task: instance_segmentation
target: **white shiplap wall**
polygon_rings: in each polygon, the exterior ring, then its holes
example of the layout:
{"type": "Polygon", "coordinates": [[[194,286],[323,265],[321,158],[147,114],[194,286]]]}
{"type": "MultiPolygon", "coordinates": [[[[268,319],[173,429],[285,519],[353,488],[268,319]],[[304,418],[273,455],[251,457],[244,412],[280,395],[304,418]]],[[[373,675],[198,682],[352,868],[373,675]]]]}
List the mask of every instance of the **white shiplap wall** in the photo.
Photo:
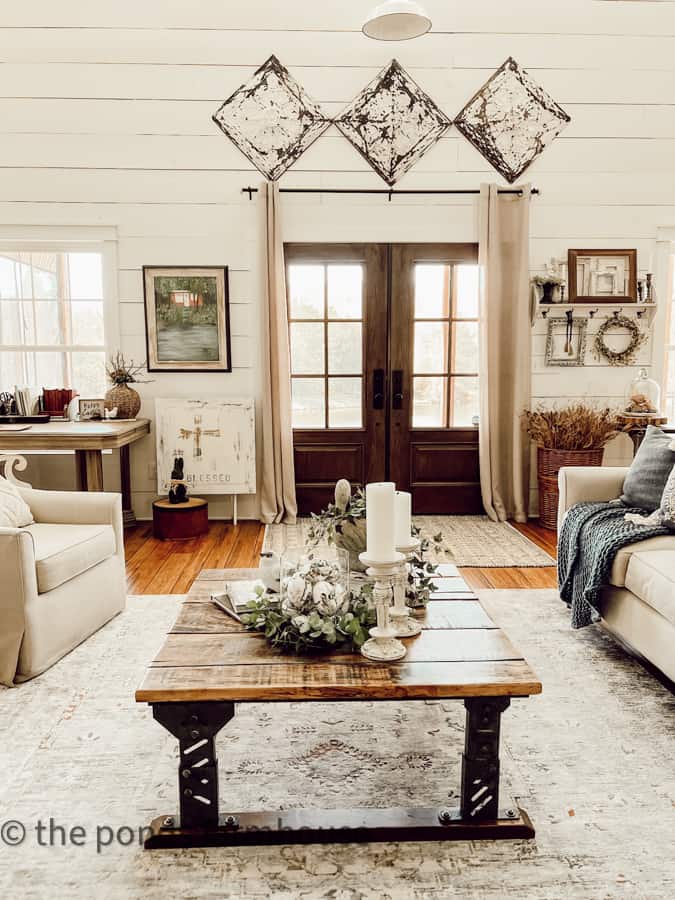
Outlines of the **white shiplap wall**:
{"type": "MultiPolygon", "coordinates": [[[[261,178],[209,119],[217,107],[273,51],[327,111],[338,112],[394,55],[449,115],[453,115],[508,55],[513,55],[570,113],[573,122],[527,173],[542,192],[532,208],[532,267],[539,270],[549,258],[565,256],[568,247],[636,246],[643,272],[652,264],[657,227],[675,226],[675,4],[572,1],[565,3],[426,0],[435,31],[419,40],[394,46],[370,41],[358,31],[371,0],[224,2],[220,0],[101,0],[86,4],[78,0],[26,0],[0,10],[0,225],[113,226],[117,229],[120,343],[126,354],[145,356],[141,269],[143,264],[226,264],[230,265],[234,372],[230,375],[157,375],[154,383],[142,387],[144,415],[152,415],[154,396],[258,395],[260,208],[240,193],[240,188],[261,178]]],[[[477,238],[476,202],[470,198],[402,198],[390,203],[376,197],[285,197],[285,227],[287,240],[465,241],[477,238]]],[[[620,400],[632,372],[598,365],[590,356],[587,369],[545,369],[543,362],[545,324],[540,319],[533,333],[533,393],[536,400],[571,395],[620,400]]],[[[354,149],[332,129],[312,146],[282,181],[288,186],[383,186],[354,149]]],[[[400,187],[471,187],[498,178],[468,142],[451,130],[401,182],[400,187]]],[[[153,439],[132,448],[134,500],[138,515],[147,516],[155,492],[153,439]]],[[[39,479],[51,487],[68,481],[64,468],[52,460],[40,462],[39,479]]],[[[627,456],[627,441],[610,448],[609,461],[627,456]]],[[[211,502],[213,516],[225,515],[228,502],[211,502]]],[[[655,351],[651,344],[642,350],[641,361],[649,363],[655,351]]],[[[242,511],[253,516],[258,508],[252,498],[242,511]]]]}

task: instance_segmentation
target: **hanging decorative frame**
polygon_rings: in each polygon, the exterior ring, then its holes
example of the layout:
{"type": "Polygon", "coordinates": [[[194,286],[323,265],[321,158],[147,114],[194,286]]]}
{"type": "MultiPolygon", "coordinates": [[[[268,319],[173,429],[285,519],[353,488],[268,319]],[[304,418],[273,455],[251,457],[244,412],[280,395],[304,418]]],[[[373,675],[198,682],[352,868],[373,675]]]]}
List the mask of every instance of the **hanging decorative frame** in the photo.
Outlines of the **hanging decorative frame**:
{"type": "Polygon", "coordinates": [[[330,119],[326,118],[317,104],[308,97],[304,90],[275,56],[271,55],[247,83],[243,85],[224,102],[212,118],[216,123],[268,180],[277,180],[330,125],[330,119]]]}
{"type": "Polygon", "coordinates": [[[636,321],[616,312],[612,316],[606,319],[597,332],[594,345],[595,354],[598,359],[602,357],[606,358],[611,366],[624,366],[633,364],[638,351],[647,338],[646,334],[641,331],[636,321]],[[614,350],[607,345],[605,339],[608,332],[616,328],[621,328],[629,331],[630,339],[626,347],[620,351],[614,350]]]}
{"type": "Polygon", "coordinates": [[[456,127],[509,183],[515,182],[572,119],[518,64],[513,58],[509,57],[465,106],[454,121],[456,127]]]}
{"type": "Polygon", "coordinates": [[[355,99],[335,121],[335,125],[390,187],[417,162],[451,125],[450,120],[394,59],[355,99]]]}
{"type": "Polygon", "coordinates": [[[586,317],[574,318],[568,316],[564,318],[560,317],[549,318],[547,326],[547,337],[545,359],[545,366],[584,366],[585,360],[587,321],[586,317]]]}

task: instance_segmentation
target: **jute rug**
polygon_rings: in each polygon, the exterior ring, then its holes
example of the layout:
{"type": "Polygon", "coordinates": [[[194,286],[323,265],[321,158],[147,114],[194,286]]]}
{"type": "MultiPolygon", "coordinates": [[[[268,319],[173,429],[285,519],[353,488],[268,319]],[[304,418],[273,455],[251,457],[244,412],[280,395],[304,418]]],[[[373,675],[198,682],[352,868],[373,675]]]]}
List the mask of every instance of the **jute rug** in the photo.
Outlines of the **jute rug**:
{"type": "MultiPolygon", "coordinates": [[[[14,819],[27,829],[21,846],[0,846],[0,897],[82,900],[163,900],[167,898],[315,900],[438,900],[442,898],[565,900],[569,898],[651,900],[675,897],[675,761],[675,698],[599,630],[570,631],[567,612],[553,591],[484,591],[486,606],[532,663],[545,686],[542,696],[515,702],[503,717],[503,763],[508,790],[517,796],[536,824],[537,836],[533,842],[501,842],[300,846],[143,852],[132,835],[155,815],[176,809],[176,743],[152,719],[149,708],[135,704],[132,693],[175,616],[179,597],[131,597],[127,611],[41,677],[13,690],[0,691],[0,825],[14,819]],[[84,846],[62,846],[59,826],[84,828],[84,846]],[[34,825],[42,820],[44,846],[39,845],[34,825]]],[[[220,734],[221,803],[232,809],[311,805],[323,806],[436,804],[455,796],[462,741],[462,702],[426,703],[283,704],[239,707],[235,718],[220,734]]]]}
{"type": "MultiPolygon", "coordinates": [[[[447,551],[440,554],[429,553],[429,558],[438,562],[447,562],[463,567],[538,567],[555,565],[554,559],[509,524],[492,522],[485,516],[416,516],[415,521],[426,535],[431,536],[441,533],[447,551]]],[[[296,525],[267,525],[264,549],[282,554],[285,549],[295,549],[306,545],[311,518],[300,518],[296,525]]]]}

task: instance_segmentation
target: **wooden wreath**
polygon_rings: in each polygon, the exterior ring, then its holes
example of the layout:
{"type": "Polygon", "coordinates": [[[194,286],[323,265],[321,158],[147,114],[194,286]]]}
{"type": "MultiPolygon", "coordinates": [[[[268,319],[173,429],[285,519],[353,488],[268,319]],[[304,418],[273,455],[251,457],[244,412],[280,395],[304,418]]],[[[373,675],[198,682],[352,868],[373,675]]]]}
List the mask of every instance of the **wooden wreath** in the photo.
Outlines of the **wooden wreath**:
{"type": "Polygon", "coordinates": [[[634,363],[637,352],[646,339],[647,335],[641,332],[637,322],[625,316],[615,313],[612,317],[608,318],[600,327],[597,333],[594,345],[597,357],[603,356],[607,359],[610,365],[630,365],[634,363]],[[612,329],[616,327],[626,329],[630,335],[630,340],[627,346],[621,351],[614,350],[607,346],[605,339],[606,334],[612,329]]]}

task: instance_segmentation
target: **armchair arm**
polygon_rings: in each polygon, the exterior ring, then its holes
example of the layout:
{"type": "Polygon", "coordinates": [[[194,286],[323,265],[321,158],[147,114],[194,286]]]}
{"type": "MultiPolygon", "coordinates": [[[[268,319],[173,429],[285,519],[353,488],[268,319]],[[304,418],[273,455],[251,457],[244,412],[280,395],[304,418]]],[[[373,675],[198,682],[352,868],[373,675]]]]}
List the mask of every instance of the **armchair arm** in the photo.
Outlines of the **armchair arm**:
{"type": "Polygon", "coordinates": [[[20,487],[19,492],[30,508],[36,522],[62,524],[111,524],[115,533],[117,555],[124,553],[121,494],[106,492],[47,491],[20,487]]]}
{"type": "Polygon", "coordinates": [[[558,529],[560,529],[564,515],[569,508],[578,502],[587,501],[608,501],[620,497],[625,476],[628,471],[628,467],[586,467],[564,467],[559,470],[558,482],[559,486],[558,529]]]}
{"type": "Polygon", "coordinates": [[[2,590],[0,590],[0,683],[9,686],[13,684],[25,628],[25,605],[28,597],[37,595],[37,586],[33,542],[30,533],[22,529],[2,527],[0,531],[0,571],[2,575],[2,590]]]}

